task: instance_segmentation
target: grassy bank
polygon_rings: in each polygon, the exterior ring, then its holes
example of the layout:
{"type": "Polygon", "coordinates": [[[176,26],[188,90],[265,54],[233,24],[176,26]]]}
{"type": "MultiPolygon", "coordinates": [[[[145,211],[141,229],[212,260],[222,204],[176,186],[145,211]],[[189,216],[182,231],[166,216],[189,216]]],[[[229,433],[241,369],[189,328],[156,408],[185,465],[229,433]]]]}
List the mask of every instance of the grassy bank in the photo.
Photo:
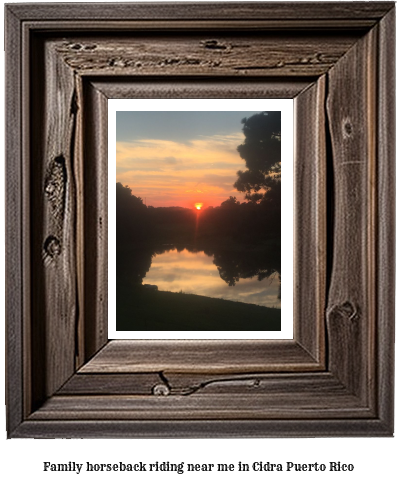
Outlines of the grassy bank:
{"type": "Polygon", "coordinates": [[[141,331],[146,330],[159,331],[163,330],[176,331],[199,331],[203,330],[224,331],[279,331],[281,327],[281,309],[268,308],[251,304],[242,303],[190,294],[156,291],[137,286],[133,289],[117,289],[117,330],[121,331],[134,330],[141,331]]]}

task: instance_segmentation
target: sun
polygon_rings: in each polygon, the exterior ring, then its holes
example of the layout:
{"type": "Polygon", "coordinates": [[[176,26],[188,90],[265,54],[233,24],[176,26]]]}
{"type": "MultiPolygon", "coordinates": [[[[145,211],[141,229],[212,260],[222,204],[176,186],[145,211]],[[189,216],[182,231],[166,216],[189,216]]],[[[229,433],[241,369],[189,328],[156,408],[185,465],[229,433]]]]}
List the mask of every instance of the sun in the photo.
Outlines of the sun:
{"type": "Polygon", "coordinates": [[[197,210],[201,210],[203,205],[202,203],[197,203],[196,202],[195,207],[197,210]]]}

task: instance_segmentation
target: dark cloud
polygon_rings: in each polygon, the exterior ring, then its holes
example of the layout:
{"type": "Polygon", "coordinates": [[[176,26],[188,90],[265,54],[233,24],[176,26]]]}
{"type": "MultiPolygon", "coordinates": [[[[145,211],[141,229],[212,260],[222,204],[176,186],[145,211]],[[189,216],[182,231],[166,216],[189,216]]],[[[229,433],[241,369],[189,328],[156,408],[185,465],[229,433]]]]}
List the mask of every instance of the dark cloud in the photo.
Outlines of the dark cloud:
{"type": "Polygon", "coordinates": [[[172,156],[168,157],[166,157],[164,158],[164,162],[170,165],[178,164],[177,163],[178,161],[179,160],[172,156]]]}

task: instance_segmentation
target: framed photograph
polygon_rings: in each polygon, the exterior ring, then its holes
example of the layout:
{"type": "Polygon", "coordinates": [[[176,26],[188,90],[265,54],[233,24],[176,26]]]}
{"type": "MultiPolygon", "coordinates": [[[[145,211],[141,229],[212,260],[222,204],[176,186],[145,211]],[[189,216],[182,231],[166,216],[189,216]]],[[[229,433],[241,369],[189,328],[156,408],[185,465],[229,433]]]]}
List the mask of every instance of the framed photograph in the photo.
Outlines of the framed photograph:
{"type": "Polygon", "coordinates": [[[108,253],[117,272],[108,273],[108,337],[118,339],[282,339],[293,337],[293,100],[225,99],[155,99],[132,100],[109,100],[108,212],[114,216],[108,220],[108,253]]]}
{"type": "Polygon", "coordinates": [[[395,166],[394,60],[395,7],[394,2],[278,3],[237,3],[139,4],[10,4],[6,6],[6,141],[7,417],[9,438],[56,438],[314,436],[393,436],[394,308],[394,182],[395,166]],[[224,294],[200,276],[214,274],[238,295],[224,294]],[[284,102],[292,103],[292,122],[278,124],[284,102]],[[291,163],[281,154],[292,144],[291,163]],[[258,132],[255,151],[249,134],[258,132]]]}

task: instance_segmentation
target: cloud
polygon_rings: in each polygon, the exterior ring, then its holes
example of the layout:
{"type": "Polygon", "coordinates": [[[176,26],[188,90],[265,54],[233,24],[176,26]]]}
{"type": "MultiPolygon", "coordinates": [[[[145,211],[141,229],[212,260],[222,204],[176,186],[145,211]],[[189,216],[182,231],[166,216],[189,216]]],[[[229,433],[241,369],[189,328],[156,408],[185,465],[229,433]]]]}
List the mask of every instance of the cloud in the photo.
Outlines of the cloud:
{"type": "Polygon", "coordinates": [[[171,156],[167,157],[165,157],[164,160],[167,164],[176,164],[178,161],[175,157],[171,156]]]}
{"type": "Polygon", "coordinates": [[[233,188],[237,171],[245,169],[245,163],[240,157],[235,148],[243,141],[243,136],[240,132],[229,135],[218,135],[182,142],[153,139],[145,139],[132,142],[117,142],[116,167],[118,176],[118,180],[132,188],[133,194],[141,197],[145,196],[152,206],[183,206],[190,207],[193,203],[190,199],[190,195],[206,194],[209,200],[204,204],[216,206],[233,194],[240,198],[240,194],[233,188]]]}

